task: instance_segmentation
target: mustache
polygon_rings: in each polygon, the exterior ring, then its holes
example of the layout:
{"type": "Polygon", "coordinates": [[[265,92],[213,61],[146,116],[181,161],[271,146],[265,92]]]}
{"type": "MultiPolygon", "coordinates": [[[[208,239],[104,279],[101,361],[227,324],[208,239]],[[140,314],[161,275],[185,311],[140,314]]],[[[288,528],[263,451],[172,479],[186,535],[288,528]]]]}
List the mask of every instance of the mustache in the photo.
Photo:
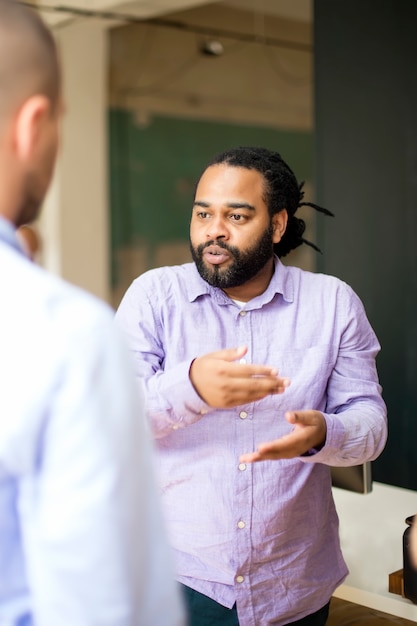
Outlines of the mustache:
{"type": "Polygon", "coordinates": [[[198,250],[201,252],[206,248],[214,245],[221,248],[226,250],[232,253],[234,252],[234,248],[229,246],[225,243],[223,241],[211,240],[207,242],[198,246],[198,250]]]}

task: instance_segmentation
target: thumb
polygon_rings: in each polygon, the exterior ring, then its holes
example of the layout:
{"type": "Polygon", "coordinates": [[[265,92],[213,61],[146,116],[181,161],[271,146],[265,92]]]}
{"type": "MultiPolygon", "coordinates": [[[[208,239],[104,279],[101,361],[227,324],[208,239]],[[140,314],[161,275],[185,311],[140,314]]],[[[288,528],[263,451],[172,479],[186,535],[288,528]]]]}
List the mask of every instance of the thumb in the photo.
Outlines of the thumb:
{"type": "Polygon", "coordinates": [[[303,426],[312,426],[316,425],[323,419],[324,419],[321,413],[315,410],[303,410],[301,411],[290,411],[286,412],[285,417],[287,421],[291,424],[303,426]]]}
{"type": "Polygon", "coordinates": [[[247,346],[240,346],[240,347],[228,349],[221,350],[213,354],[216,358],[227,361],[232,362],[237,360],[241,358],[246,354],[248,349],[247,346]]]}
{"type": "Polygon", "coordinates": [[[287,421],[291,424],[308,424],[309,422],[304,412],[300,411],[292,411],[290,412],[286,412],[285,417],[287,421]]]}

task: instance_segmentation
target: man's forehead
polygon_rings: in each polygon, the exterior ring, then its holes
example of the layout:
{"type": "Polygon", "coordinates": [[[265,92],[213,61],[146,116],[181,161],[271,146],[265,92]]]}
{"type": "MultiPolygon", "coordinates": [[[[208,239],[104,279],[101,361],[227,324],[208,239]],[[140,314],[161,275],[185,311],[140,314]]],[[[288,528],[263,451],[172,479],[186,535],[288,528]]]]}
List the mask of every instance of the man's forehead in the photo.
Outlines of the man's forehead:
{"type": "Polygon", "coordinates": [[[222,164],[218,165],[209,166],[202,175],[196,189],[194,201],[210,204],[217,204],[231,208],[244,208],[244,204],[253,209],[257,206],[264,203],[265,191],[263,175],[255,170],[241,167],[236,167],[222,164]]]}
{"type": "Polygon", "coordinates": [[[204,189],[212,189],[216,191],[231,189],[243,191],[250,190],[253,192],[258,192],[262,190],[264,185],[264,178],[262,174],[256,170],[243,167],[238,167],[225,164],[217,164],[208,167],[203,173],[197,185],[197,191],[204,189]]]}

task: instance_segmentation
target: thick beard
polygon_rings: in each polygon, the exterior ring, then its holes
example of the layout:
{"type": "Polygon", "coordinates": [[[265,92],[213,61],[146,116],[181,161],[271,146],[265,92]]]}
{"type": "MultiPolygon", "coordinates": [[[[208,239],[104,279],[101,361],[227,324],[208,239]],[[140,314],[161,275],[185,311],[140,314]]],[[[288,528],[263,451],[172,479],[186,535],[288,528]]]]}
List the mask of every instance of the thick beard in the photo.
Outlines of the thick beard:
{"type": "Polygon", "coordinates": [[[242,285],[256,276],[262,270],[273,255],[273,242],[272,238],[273,230],[272,223],[254,244],[243,252],[236,247],[230,246],[219,240],[213,240],[195,247],[190,242],[190,248],[193,260],[201,277],[210,285],[222,289],[237,287],[242,285]],[[216,245],[228,251],[233,257],[233,263],[225,269],[223,269],[216,265],[212,266],[207,266],[204,261],[203,256],[204,249],[211,245],[216,245]]]}

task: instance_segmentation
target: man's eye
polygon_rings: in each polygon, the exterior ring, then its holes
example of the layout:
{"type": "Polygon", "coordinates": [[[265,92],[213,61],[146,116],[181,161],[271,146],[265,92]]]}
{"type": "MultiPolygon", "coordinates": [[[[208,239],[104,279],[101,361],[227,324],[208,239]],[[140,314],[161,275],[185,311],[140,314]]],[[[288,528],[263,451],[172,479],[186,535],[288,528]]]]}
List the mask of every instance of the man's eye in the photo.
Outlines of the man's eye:
{"type": "Polygon", "coordinates": [[[199,211],[197,214],[198,217],[202,219],[206,219],[208,217],[208,213],[203,211],[199,211]]]}
{"type": "Polygon", "coordinates": [[[244,216],[240,214],[233,214],[229,217],[231,217],[232,221],[237,221],[235,222],[243,221],[245,217],[246,216],[244,216]]]}

